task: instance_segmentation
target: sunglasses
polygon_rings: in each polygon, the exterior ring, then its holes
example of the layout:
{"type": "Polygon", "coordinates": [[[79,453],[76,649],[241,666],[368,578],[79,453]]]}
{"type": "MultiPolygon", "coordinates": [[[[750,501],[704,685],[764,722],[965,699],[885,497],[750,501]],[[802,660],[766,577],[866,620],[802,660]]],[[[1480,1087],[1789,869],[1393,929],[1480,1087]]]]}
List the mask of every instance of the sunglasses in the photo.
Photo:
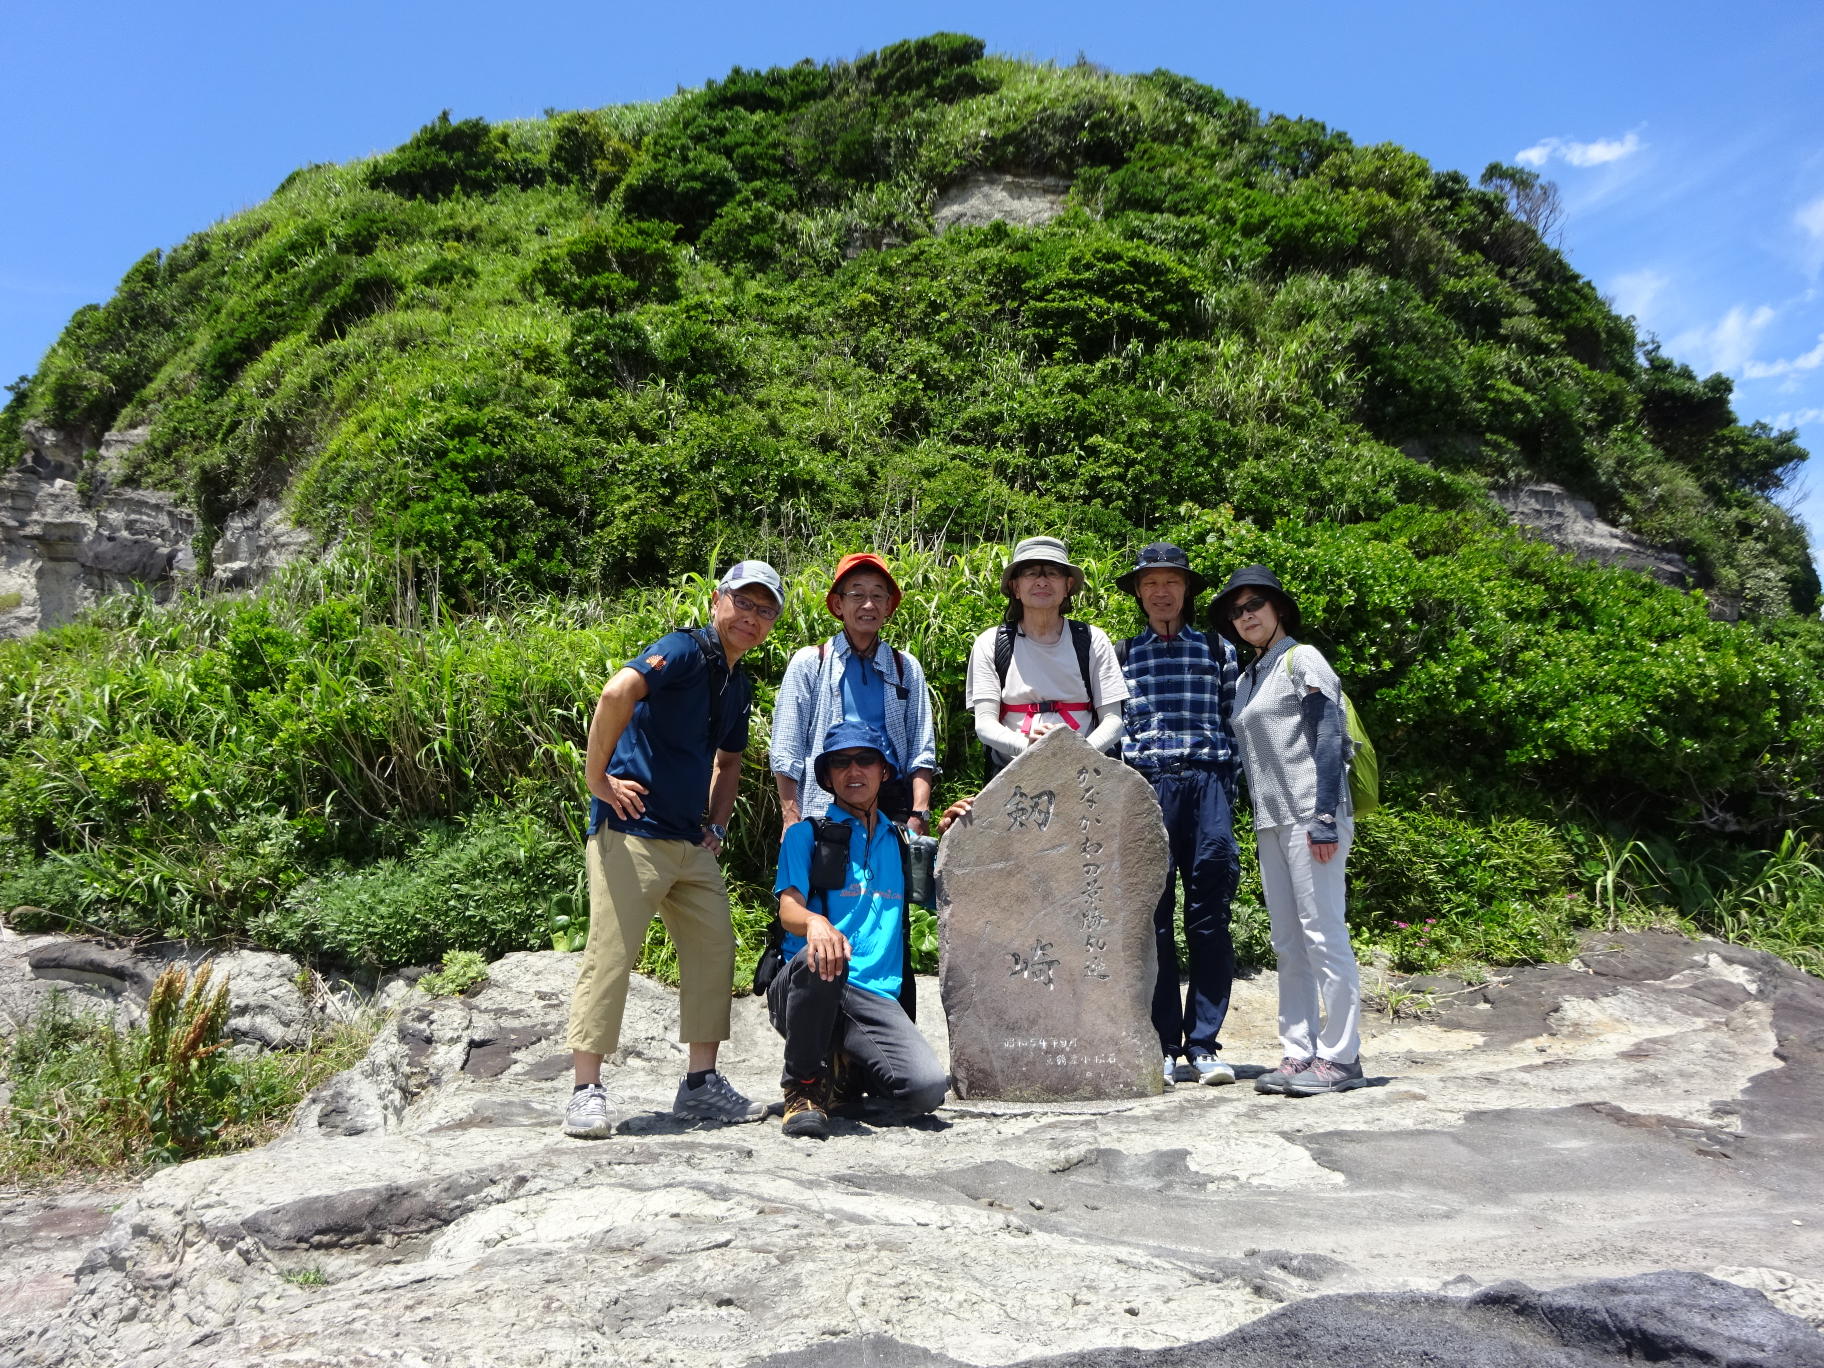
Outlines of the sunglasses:
{"type": "Polygon", "coordinates": [[[872,751],[857,751],[831,754],[825,758],[828,768],[832,770],[845,770],[852,767],[873,767],[884,763],[882,756],[872,751]]]}
{"type": "Polygon", "coordinates": [[[1263,596],[1257,595],[1249,600],[1231,605],[1225,611],[1227,618],[1232,621],[1244,615],[1257,612],[1268,604],[1269,600],[1263,596]]]}
{"type": "Polygon", "coordinates": [[[1062,566],[1046,563],[1022,565],[1016,573],[1016,577],[1029,579],[1044,578],[1068,578],[1070,572],[1062,566]]]}
{"type": "Polygon", "coordinates": [[[752,615],[764,621],[771,622],[776,620],[780,614],[781,609],[780,605],[763,603],[752,599],[746,595],[736,591],[730,595],[734,607],[740,612],[752,615]]]}

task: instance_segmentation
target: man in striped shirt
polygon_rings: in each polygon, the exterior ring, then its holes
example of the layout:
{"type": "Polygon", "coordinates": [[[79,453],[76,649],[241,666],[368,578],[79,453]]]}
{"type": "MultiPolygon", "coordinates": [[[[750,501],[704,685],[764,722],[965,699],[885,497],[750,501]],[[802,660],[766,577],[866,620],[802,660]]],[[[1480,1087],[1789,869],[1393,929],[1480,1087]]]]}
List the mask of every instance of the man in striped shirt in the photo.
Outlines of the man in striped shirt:
{"type": "Polygon", "coordinates": [[[1221,1058],[1220,1032],[1228,1011],[1235,966],[1229,911],[1240,873],[1232,822],[1237,757],[1230,719],[1239,665],[1234,647],[1224,637],[1208,637],[1188,626],[1192,603],[1208,582],[1190,567],[1185,551],[1167,542],[1144,547],[1134,568],[1116,581],[1122,591],[1133,594],[1147,619],[1147,629],[1121,643],[1119,650],[1129,687],[1123,758],[1150,781],[1162,808],[1170,855],[1166,885],[1155,912],[1159,970],[1151,1014],[1161,1042],[1165,1082],[1233,1083],[1235,1070],[1221,1058]],[[1182,878],[1189,986],[1181,1002],[1174,929],[1175,887],[1182,878]]]}

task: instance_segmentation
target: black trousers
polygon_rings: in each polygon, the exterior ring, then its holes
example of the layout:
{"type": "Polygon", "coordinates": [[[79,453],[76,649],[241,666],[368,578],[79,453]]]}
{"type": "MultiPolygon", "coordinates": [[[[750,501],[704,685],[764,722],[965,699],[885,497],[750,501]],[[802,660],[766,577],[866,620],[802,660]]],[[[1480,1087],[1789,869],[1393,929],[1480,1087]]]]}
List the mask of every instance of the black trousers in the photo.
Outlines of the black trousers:
{"type": "Polygon", "coordinates": [[[912,1113],[930,1112],[942,1103],[948,1088],[948,1076],[933,1050],[896,1000],[849,984],[846,971],[831,981],[822,979],[810,965],[807,950],[801,949],[782,969],[769,988],[767,997],[770,1019],[785,1041],[782,1086],[827,1076],[833,1050],[844,1050],[861,1070],[868,1091],[912,1113]]]}

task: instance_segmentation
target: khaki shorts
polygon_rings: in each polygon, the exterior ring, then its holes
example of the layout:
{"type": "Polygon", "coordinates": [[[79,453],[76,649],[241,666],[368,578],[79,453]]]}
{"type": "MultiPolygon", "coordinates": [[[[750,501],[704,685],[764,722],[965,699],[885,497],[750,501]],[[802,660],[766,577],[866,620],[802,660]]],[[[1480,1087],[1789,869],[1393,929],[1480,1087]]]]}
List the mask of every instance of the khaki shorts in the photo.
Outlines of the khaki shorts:
{"type": "Polygon", "coordinates": [[[723,872],[713,853],[690,841],[653,839],[616,832],[604,825],[587,841],[586,854],[590,892],[590,931],[570,1011],[567,1044],[572,1051],[608,1055],[618,1049],[629,978],[654,915],[660,917],[676,949],[681,979],[679,1040],[688,1043],[721,1042],[729,1037],[732,983],[736,946],[723,872]]]}

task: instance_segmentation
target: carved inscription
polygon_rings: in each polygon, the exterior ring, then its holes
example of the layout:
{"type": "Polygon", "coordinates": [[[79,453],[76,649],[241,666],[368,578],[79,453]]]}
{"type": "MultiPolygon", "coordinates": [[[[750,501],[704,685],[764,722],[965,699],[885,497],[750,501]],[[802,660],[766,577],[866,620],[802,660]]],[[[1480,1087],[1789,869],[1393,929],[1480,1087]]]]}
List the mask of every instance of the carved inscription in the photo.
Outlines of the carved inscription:
{"type": "Polygon", "coordinates": [[[1085,961],[1084,977],[1105,980],[1110,977],[1105,958],[1107,944],[1102,881],[1103,865],[1098,858],[1104,846],[1096,838],[1102,823],[1097,807],[1100,766],[1082,766],[1077,773],[1077,782],[1085,813],[1078,819],[1082,837],[1078,847],[1082,860],[1083,882],[1082,902],[1079,915],[1084,936],[1085,961]]]}
{"type": "Polygon", "coordinates": [[[1035,794],[1027,794],[1022,787],[1017,786],[1003,808],[1010,821],[1008,831],[1025,828],[1030,821],[1032,827],[1042,831],[1050,825],[1056,794],[1050,790],[1043,790],[1035,794]]]}
{"type": "Polygon", "coordinates": [[[1034,948],[1028,955],[1015,951],[1006,952],[1013,965],[1008,977],[1023,977],[1041,982],[1048,988],[1055,987],[1053,972],[1060,962],[1051,954],[1053,947],[1051,942],[1035,942],[1034,948]]]}

